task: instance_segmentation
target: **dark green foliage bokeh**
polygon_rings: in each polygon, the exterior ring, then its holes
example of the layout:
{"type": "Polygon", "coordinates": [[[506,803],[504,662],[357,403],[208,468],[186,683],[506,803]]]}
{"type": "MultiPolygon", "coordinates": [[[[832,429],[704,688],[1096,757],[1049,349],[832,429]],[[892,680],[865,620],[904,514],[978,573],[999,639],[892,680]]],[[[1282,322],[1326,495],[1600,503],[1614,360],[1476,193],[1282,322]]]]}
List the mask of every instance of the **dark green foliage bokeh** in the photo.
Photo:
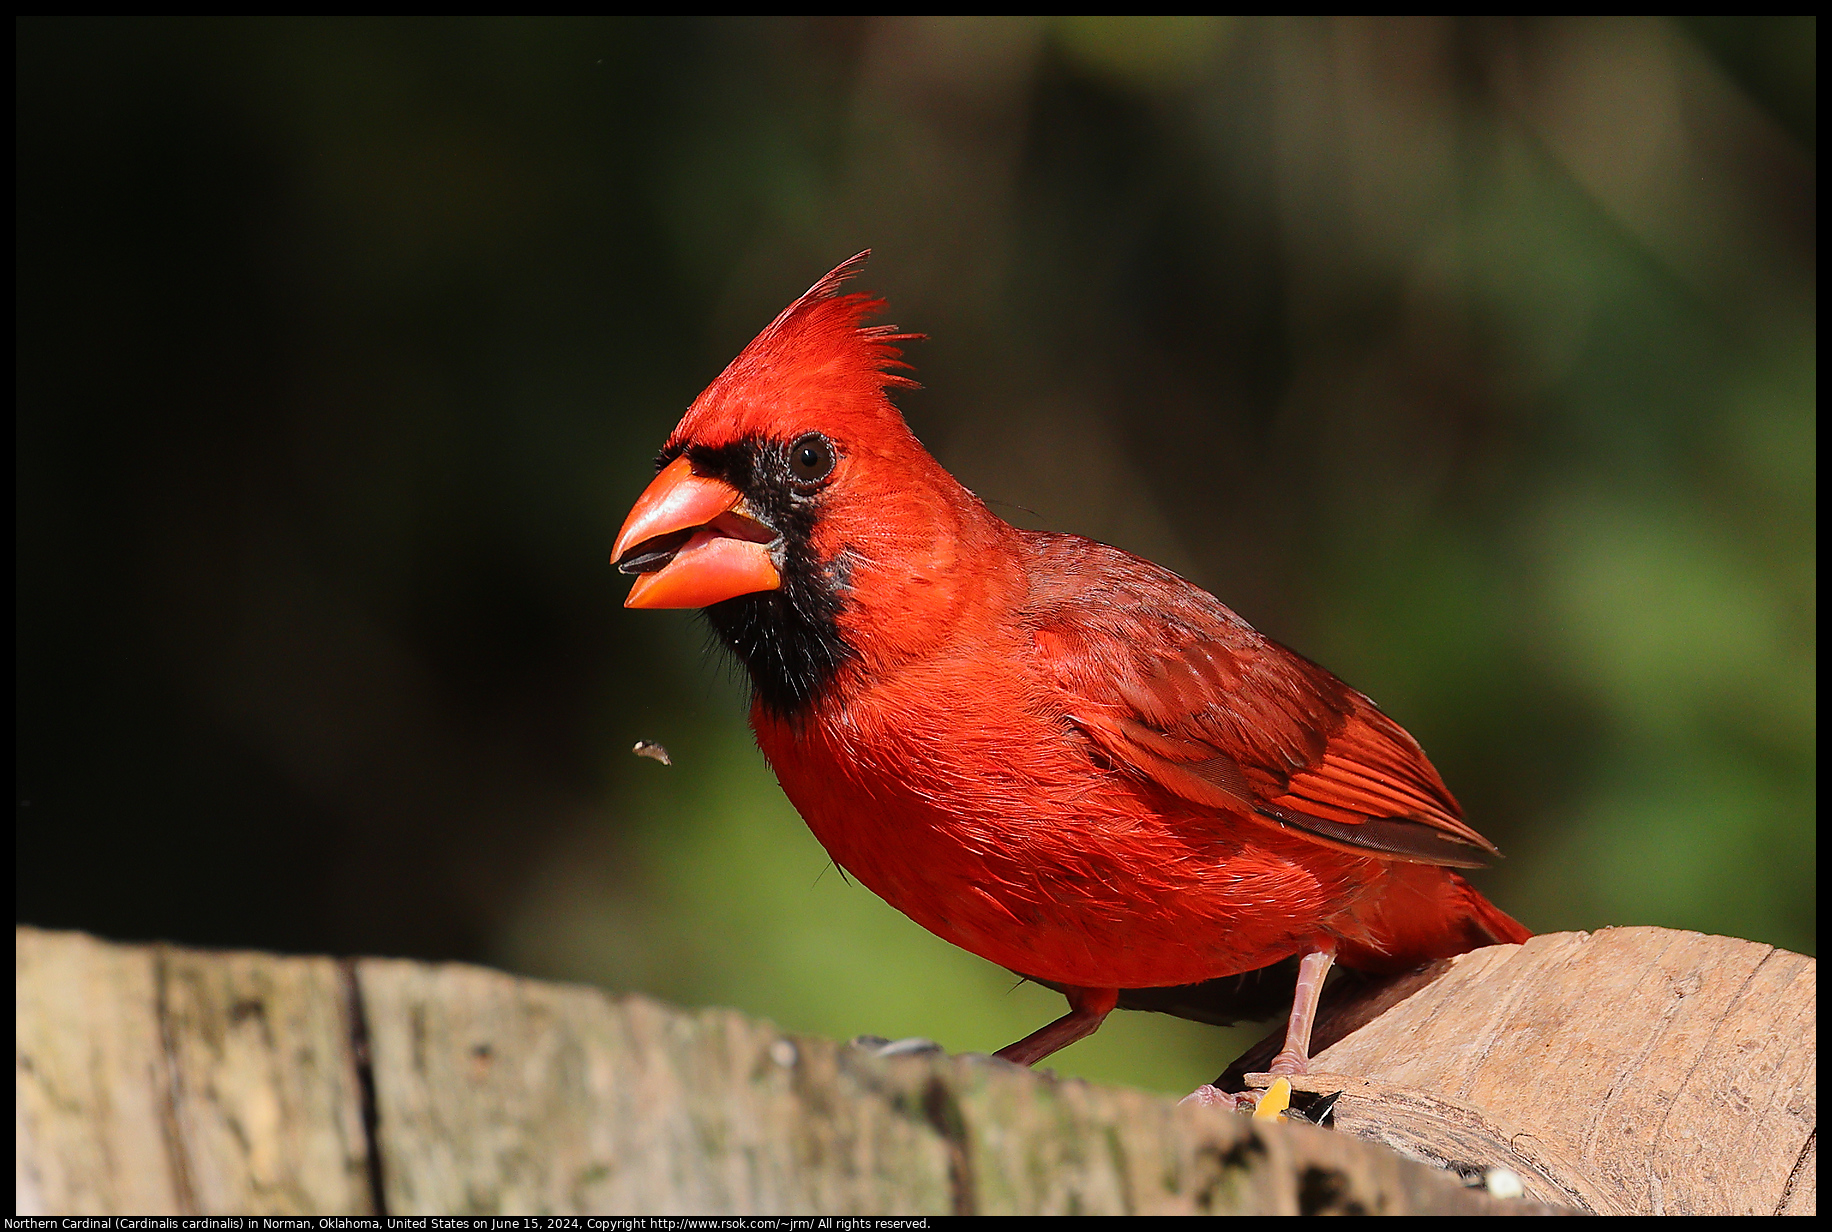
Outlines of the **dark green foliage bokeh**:
{"type": "MultiPolygon", "coordinates": [[[[1815,949],[1816,27],[1812,18],[1548,21],[883,20],[19,22],[16,28],[18,919],[193,944],[461,958],[767,1014],[800,1031],[932,1035],[954,1049],[995,1049],[1059,1012],[1061,1002],[935,940],[830,869],[747,740],[741,687],[687,614],[626,613],[607,547],[678,413],[758,327],[830,266],[865,246],[877,252],[860,285],[888,296],[926,388],[899,401],[940,459],[1013,521],[1094,535],[1167,563],[1374,697],[1423,741],[1477,826],[1510,854],[1480,884],[1535,930],[1659,923],[1815,949]],[[630,755],[637,738],[666,744],[672,768],[630,755]]],[[[1174,1090],[1216,1073],[1236,1041],[1158,1016],[1120,1015],[1059,1068],[1174,1090]]]]}

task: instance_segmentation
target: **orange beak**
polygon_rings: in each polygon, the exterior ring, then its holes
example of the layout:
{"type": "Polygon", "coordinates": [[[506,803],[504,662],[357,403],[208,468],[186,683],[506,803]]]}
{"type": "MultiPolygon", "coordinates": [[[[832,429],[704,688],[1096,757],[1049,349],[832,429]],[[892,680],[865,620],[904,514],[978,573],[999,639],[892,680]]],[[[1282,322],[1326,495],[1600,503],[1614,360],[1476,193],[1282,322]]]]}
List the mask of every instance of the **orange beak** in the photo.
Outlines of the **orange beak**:
{"type": "Polygon", "coordinates": [[[621,571],[640,575],[623,605],[634,608],[699,608],[741,595],[780,588],[781,578],[770,551],[777,532],[752,515],[742,493],[722,480],[693,474],[688,459],[683,455],[664,468],[636,501],[616,540],[611,559],[621,571]]]}

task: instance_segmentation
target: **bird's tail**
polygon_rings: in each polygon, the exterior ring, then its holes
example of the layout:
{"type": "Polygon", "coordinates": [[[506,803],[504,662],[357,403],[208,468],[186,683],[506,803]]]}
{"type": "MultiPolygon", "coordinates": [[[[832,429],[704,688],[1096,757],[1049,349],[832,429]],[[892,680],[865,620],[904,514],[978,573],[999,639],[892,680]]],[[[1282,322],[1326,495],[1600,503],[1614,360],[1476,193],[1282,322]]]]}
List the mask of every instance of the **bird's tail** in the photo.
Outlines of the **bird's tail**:
{"type": "Polygon", "coordinates": [[[1339,962],[1352,969],[1376,973],[1401,971],[1417,965],[1491,945],[1524,942],[1533,934],[1490,902],[1458,874],[1434,865],[1388,864],[1388,876],[1377,893],[1357,904],[1353,912],[1354,927],[1340,931],[1339,962]]]}
{"type": "Polygon", "coordinates": [[[1460,894],[1465,911],[1465,925],[1473,938],[1481,937],[1471,948],[1479,948],[1483,945],[1523,943],[1532,936],[1531,932],[1518,922],[1495,906],[1458,874],[1448,873],[1455,891],[1460,894]]]}

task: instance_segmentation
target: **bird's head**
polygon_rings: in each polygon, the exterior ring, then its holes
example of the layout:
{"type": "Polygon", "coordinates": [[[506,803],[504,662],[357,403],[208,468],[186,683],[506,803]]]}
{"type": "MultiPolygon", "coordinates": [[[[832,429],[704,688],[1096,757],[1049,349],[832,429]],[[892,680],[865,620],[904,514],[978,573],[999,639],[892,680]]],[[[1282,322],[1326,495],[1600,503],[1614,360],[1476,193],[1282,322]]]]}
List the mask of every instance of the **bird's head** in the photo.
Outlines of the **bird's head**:
{"type": "Polygon", "coordinates": [[[863,653],[890,658],[921,640],[920,627],[955,588],[942,584],[962,549],[962,526],[991,517],[919,444],[885,391],[913,385],[897,344],[921,336],[863,323],[884,306],[868,295],[840,291],[870,253],[862,253],[831,271],[769,324],[695,400],[660,452],[658,476],[639,497],[616,539],[612,559],[621,571],[638,576],[624,604],[633,608],[704,608],[723,642],[745,660],[762,705],[785,715],[803,708],[846,663],[863,653]]]}

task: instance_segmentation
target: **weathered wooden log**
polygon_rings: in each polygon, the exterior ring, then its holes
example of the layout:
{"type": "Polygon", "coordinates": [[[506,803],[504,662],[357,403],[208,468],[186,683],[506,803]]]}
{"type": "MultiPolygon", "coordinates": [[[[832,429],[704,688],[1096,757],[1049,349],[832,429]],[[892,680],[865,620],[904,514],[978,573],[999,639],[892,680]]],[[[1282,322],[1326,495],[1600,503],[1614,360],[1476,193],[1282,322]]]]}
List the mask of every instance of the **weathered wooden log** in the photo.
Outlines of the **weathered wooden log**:
{"type": "MultiPolygon", "coordinates": [[[[1655,927],[1537,936],[1524,945],[1493,947],[1453,958],[1326,1006],[1313,1038],[1314,1072],[1295,1085],[1310,1092],[1343,1092],[1334,1105],[1334,1128],[1468,1174],[1500,1166],[1519,1174],[1529,1196],[1603,1214],[1811,1214],[1816,1200],[1816,963],[1810,958],[1747,941],[1655,927]]],[[[1275,1035],[1248,1052],[1225,1076],[1259,1087],[1266,1077],[1247,1072],[1267,1064],[1283,1038],[1275,1035]]]]}
{"type": "MultiPolygon", "coordinates": [[[[1318,1211],[1528,1213],[1552,1208],[1497,1199],[1357,1134],[1437,1162],[1498,1161],[1523,1172],[1532,1192],[1607,1210],[1624,1187],[1610,1152],[1581,1153],[1550,1137],[1522,1151],[1518,1103],[1543,1087],[1529,1051],[1510,1090],[1491,1065],[1480,1092],[1395,1086],[1374,1061],[1337,1105],[1344,1133],[1247,1120],[1141,1093],[1034,1075],[982,1057],[876,1057],[861,1049],[793,1036],[727,1011],[676,1012],[644,998],[523,980],[478,968],[116,946],[76,934],[16,931],[16,1202],[21,1213],[616,1213],[1285,1212],[1318,1211]],[[1472,1140],[1446,1146],[1442,1126],[1453,1121],[1472,1140]]],[[[1337,1069],[1363,1031],[1408,1012],[1438,1032],[1408,1045],[1462,1049],[1450,1009],[1478,1020],[1523,991],[1498,978],[1515,946],[1478,965],[1451,964],[1323,1055],[1337,1069]],[[1488,981],[1453,1006],[1438,985],[1487,969],[1488,981]]],[[[1793,1120],[1812,1129],[1811,962],[1792,955],[1757,965],[1795,1016],[1739,1029],[1738,1042],[1796,1032],[1772,1086],[1793,1120]]],[[[1791,1155],[1780,1210],[1812,1210],[1811,1150],[1791,1155]]],[[[1727,1160],[1748,1126],[1705,1118],[1699,1148],[1727,1160]]],[[[1740,1023],[1757,1024],[1763,976],[1745,978],[1740,1023]]],[[[1658,1200],[1695,1209],[1694,1191],[1663,1181],[1658,1200]]],[[[1611,1108],[1641,1116],[1660,1102],[1617,1093],[1611,1108]]],[[[1777,1167],[1751,1144],[1745,1169],[1764,1178],[1777,1167]]],[[[1630,1067],[1644,1081],[1659,1067],[1630,1067]]]]}

